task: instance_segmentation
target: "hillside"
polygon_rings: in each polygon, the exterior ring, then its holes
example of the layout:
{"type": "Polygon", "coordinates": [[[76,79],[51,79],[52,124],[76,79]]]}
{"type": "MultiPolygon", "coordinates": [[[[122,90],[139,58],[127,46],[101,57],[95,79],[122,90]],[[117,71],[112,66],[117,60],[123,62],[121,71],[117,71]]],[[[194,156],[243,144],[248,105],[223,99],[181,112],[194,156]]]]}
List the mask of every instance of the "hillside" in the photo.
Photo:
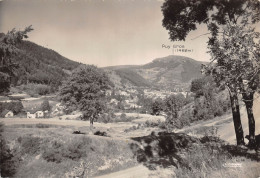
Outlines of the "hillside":
{"type": "MultiPolygon", "coordinates": [[[[34,43],[29,41],[22,41],[22,43],[18,44],[17,47],[20,51],[14,56],[13,55],[12,61],[19,64],[19,68],[15,71],[18,77],[12,81],[13,83],[18,85],[23,84],[31,83],[44,84],[56,87],[61,84],[61,82],[70,72],[72,70],[77,67],[80,63],[70,60],[62,56],[56,52],[50,49],[45,48],[34,43]]],[[[0,37],[4,34],[0,34],[0,37]]]]}
{"type": "Polygon", "coordinates": [[[138,74],[142,76],[144,78],[152,82],[155,86],[163,88],[172,89],[170,88],[181,89],[187,89],[190,83],[193,79],[201,77],[200,68],[202,63],[198,61],[196,61],[190,58],[181,56],[175,56],[171,55],[163,58],[158,58],[147,64],[143,66],[139,69],[137,69],[138,74]]]}
{"type": "Polygon", "coordinates": [[[179,90],[187,90],[190,84],[193,79],[201,77],[200,68],[203,63],[187,57],[170,55],[166,57],[154,59],[153,61],[149,63],[144,65],[140,65],[114,66],[106,67],[105,70],[115,71],[119,78],[126,83],[126,81],[134,86],[141,87],[139,86],[146,87],[151,87],[164,89],[179,90]]]}

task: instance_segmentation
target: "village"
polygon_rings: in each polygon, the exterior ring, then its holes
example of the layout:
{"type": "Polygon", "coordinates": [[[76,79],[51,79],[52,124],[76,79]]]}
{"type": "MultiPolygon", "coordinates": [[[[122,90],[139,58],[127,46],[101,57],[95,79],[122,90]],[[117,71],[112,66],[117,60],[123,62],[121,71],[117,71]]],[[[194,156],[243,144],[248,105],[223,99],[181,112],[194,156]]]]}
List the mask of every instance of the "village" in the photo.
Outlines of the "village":
{"type": "MultiPolygon", "coordinates": [[[[60,102],[55,95],[44,96],[32,97],[26,93],[19,94],[11,94],[7,96],[0,96],[0,103],[4,105],[10,105],[1,112],[0,118],[11,118],[15,117],[30,118],[50,118],[65,115],[64,106],[60,102]],[[18,113],[13,109],[19,102],[21,108],[18,113]]],[[[143,108],[139,101],[140,100],[140,96],[142,93],[142,96],[153,100],[156,99],[165,99],[167,96],[181,94],[185,97],[191,95],[191,92],[173,92],[165,90],[155,90],[147,88],[142,90],[140,95],[140,89],[133,87],[132,88],[124,89],[109,90],[105,93],[109,99],[108,103],[114,106],[116,106],[120,103],[122,106],[123,112],[130,112],[137,111],[134,109],[138,109],[143,108]]]]}
{"type": "Polygon", "coordinates": [[[31,97],[29,95],[25,94],[11,94],[13,95],[4,96],[0,96],[0,102],[4,108],[7,104],[8,105],[1,114],[1,117],[6,118],[18,117],[27,118],[47,118],[56,113],[59,112],[59,107],[53,107],[51,110],[49,104],[49,99],[51,104],[57,106],[53,103],[57,103],[49,98],[51,98],[54,96],[44,97],[46,96],[37,98],[31,97]],[[18,105],[20,104],[20,107],[18,111],[14,111],[16,110],[15,105],[19,104],[18,105]],[[43,106],[44,101],[47,102],[47,107],[43,106]]]}

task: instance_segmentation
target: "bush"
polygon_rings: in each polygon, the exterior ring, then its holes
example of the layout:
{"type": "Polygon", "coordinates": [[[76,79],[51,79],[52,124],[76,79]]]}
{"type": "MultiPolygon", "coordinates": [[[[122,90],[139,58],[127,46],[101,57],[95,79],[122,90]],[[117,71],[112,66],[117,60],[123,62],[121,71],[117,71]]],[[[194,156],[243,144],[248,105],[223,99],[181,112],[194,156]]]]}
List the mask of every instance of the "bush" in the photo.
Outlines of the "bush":
{"type": "Polygon", "coordinates": [[[72,142],[64,149],[63,156],[64,157],[68,159],[75,160],[73,161],[77,161],[82,157],[83,157],[87,156],[86,151],[86,146],[88,146],[84,143],[86,142],[80,141],[75,141],[77,142],[72,142]]]}
{"type": "Polygon", "coordinates": [[[120,120],[126,120],[126,114],[124,113],[123,112],[120,116],[120,120]]]}
{"type": "Polygon", "coordinates": [[[105,136],[107,137],[108,136],[106,132],[98,131],[97,130],[94,134],[94,135],[105,136]]]}
{"type": "Polygon", "coordinates": [[[54,162],[58,163],[62,162],[63,157],[62,154],[62,153],[64,149],[64,145],[56,141],[55,141],[51,144],[53,145],[48,147],[43,151],[42,158],[45,160],[49,162],[54,162]]]}
{"type": "Polygon", "coordinates": [[[56,141],[55,141],[51,144],[45,147],[42,155],[43,159],[44,159],[49,162],[61,163],[63,160],[68,159],[72,160],[77,161],[81,158],[87,156],[86,150],[88,150],[87,147],[90,147],[91,141],[89,138],[85,137],[84,138],[78,139],[74,139],[72,140],[66,145],[63,143],[56,141]]]}
{"type": "Polygon", "coordinates": [[[158,127],[159,123],[158,125],[158,121],[157,123],[155,122],[154,122],[147,120],[144,124],[145,127],[158,127]]]}
{"type": "Polygon", "coordinates": [[[161,122],[159,119],[159,122],[158,127],[161,129],[167,129],[167,126],[165,122],[161,122]]]}
{"type": "Polygon", "coordinates": [[[115,115],[113,112],[108,112],[110,113],[105,113],[98,117],[97,122],[109,123],[114,121],[115,115]]]}
{"type": "Polygon", "coordinates": [[[37,137],[33,137],[28,136],[24,137],[20,137],[19,136],[18,141],[21,145],[21,153],[22,155],[27,154],[33,155],[39,152],[40,150],[41,138],[37,137]]]}

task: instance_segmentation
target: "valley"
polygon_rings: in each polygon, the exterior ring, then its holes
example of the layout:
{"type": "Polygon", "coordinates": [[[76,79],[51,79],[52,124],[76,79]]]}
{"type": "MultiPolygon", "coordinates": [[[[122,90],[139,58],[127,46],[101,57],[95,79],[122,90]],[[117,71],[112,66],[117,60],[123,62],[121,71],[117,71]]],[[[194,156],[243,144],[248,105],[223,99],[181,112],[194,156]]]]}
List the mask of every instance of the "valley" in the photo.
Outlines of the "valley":
{"type": "Polygon", "coordinates": [[[260,20],[260,0],[221,0],[217,1],[157,0],[40,0],[36,2],[29,0],[0,0],[0,160],[0,177],[21,178],[218,178],[255,178],[260,176],[260,52],[260,36],[258,27],[260,20]]]}

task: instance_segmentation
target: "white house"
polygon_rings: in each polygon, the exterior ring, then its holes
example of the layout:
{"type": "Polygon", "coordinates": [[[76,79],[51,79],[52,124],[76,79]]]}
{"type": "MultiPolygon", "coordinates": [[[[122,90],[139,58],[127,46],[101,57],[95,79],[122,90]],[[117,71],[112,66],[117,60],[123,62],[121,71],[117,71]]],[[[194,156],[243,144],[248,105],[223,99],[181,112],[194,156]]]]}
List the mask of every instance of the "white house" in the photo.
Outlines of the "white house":
{"type": "Polygon", "coordinates": [[[44,112],[42,111],[37,111],[36,114],[36,118],[43,118],[44,116],[44,112]]]}
{"type": "Polygon", "coordinates": [[[44,116],[44,112],[40,110],[29,110],[31,111],[27,111],[27,118],[43,118],[44,116]]]}
{"type": "Polygon", "coordinates": [[[36,115],[34,114],[29,113],[31,112],[27,112],[27,118],[36,118],[36,115]]]}

